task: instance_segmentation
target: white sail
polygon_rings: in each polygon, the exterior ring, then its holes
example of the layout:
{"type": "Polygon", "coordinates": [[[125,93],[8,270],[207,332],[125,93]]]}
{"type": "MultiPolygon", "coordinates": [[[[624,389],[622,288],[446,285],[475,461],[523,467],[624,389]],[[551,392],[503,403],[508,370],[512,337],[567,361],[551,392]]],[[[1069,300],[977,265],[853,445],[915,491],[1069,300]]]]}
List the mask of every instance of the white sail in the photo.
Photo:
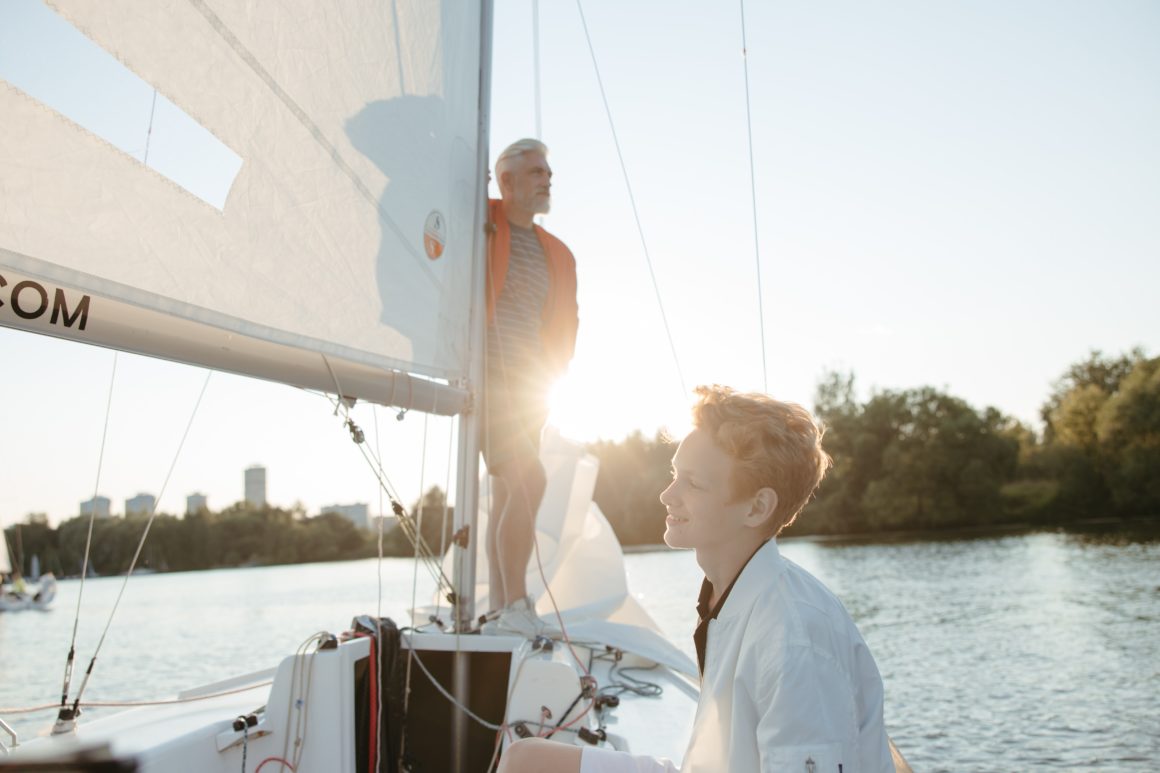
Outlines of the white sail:
{"type": "Polygon", "coordinates": [[[127,153],[34,81],[20,81],[21,62],[7,62],[0,90],[0,324],[400,405],[426,398],[426,410],[457,412],[461,394],[441,394],[425,379],[394,381],[382,372],[391,369],[449,381],[467,377],[473,245],[485,196],[478,160],[480,19],[475,3],[446,0],[440,3],[363,0],[332,4],[287,0],[276,3],[197,0],[59,0],[51,4],[59,34],[85,35],[95,53],[174,107],[209,138],[163,168],[148,158],[148,147],[164,145],[155,104],[125,119],[142,146],[127,153]],[[176,176],[183,164],[225,182],[220,202],[176,176]]]}

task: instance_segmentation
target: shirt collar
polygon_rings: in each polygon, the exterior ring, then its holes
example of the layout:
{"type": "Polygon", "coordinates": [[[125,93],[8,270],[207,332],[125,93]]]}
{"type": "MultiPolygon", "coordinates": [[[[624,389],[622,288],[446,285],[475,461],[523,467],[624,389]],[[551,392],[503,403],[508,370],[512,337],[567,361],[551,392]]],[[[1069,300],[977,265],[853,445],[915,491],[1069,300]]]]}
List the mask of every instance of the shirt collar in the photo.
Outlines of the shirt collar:
{"type": "MultiPolygon", "coordinates": [[[[716,619],[724,607],[728,598],[744,573],[745,569],[766,546],[775,541],[771,539],[761,545],[749,558],[713,607],[710,609],[710,601],[714,588],[706,576],[703,580],[697,603],[698,623],[694,632],[694,643],[698,658],[698,666],[700,673],[704,673],[709,621],[716,619]]],[[[776,546],[773,552],[776,556],[776,546]]]]}

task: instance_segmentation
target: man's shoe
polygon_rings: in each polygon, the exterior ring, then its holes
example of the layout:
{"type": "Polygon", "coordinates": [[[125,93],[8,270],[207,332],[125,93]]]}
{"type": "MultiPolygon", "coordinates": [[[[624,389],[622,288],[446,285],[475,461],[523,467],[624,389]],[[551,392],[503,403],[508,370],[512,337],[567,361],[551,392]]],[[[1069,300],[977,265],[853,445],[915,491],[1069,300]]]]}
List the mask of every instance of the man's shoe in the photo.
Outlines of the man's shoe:
{"type": "Polygon", "coordinates": [[[518,636],[530,639],[542,636],[552,637],[560,633],[558,629],[550,625],[536,615],[531,597],[525,597],[510,604],[502,610],[497,619],[487,623],[482,627],[481,632],[488,635],[499,635],[518,636]]]}

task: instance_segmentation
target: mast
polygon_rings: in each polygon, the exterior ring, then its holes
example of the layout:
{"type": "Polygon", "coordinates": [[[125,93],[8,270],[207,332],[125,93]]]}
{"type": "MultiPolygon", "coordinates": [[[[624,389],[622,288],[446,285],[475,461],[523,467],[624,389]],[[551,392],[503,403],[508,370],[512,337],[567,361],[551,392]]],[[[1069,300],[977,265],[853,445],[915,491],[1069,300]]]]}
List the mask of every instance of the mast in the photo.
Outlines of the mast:
{"type": "Polygon", "coordinates": [[[471,354],[468,367],[471,397],[468,408],[461,416],[458,439],[457,487],[454,516],[455,533],[468,526],[467,548],[461,548],[455,562],[453,581],[456,595],[455,622],[457,630],[461,630],[475,618],[476,531],[479,500],[479,442],[482,418],[481,407],[484,372],[487,241],[486,237],[488,160],[490,108],[492,9],[491,0],[481,0],[481,28],[478,143],[477,168],[477,188],[482,194],[478,199],[475,220],[475,239],[473,247],[469,350],[471,354]]]}
{"type": "MultiPolygon", "coordinates": [[[[479,73],[477,145],[477,199],[473,247],[469,348],[469,383],[474,399],[460,418],[458,443],[457,486],[454,514],[454,534],[467,527],[466,548],[457,548],[453,577],[456,600],[454,610],[456,631],[464,631],[475,617],[476,551],[479,537],[478,532],[480,433],[482,420],[486,311],[486,273],[488,241],[486,235],[489,156],[489,139],[493,9],[491,0],[482,0],[480,7],[480,62],[479,73]]],[[[452,716],[453,769],[458,772],[466,771],[470,762],[464,758],[469,718],[455,705],[452,716]]],[[[470,696],[470,662],[468,653],[458,652],[455,659],[452,688],[458,704],[467,706],[470,696]]]]}

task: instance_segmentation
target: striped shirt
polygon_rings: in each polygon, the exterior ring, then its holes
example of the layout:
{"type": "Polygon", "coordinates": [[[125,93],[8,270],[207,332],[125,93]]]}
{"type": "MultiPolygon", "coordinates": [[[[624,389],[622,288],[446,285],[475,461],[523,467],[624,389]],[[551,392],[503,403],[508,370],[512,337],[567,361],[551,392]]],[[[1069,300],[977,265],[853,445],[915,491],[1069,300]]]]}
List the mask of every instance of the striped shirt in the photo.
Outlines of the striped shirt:
{"type": "Polygon", "coordinates": [[[535,231],[511,225],[511,244],[510,261],[502,290],[496,302],[494,323],[488,327],[488,372],[501,377],[510,386],[523,385],[546,388],[546,375],[541,334],[543,308],[548,295],[549,281],[547,261],[535,231]]]}

